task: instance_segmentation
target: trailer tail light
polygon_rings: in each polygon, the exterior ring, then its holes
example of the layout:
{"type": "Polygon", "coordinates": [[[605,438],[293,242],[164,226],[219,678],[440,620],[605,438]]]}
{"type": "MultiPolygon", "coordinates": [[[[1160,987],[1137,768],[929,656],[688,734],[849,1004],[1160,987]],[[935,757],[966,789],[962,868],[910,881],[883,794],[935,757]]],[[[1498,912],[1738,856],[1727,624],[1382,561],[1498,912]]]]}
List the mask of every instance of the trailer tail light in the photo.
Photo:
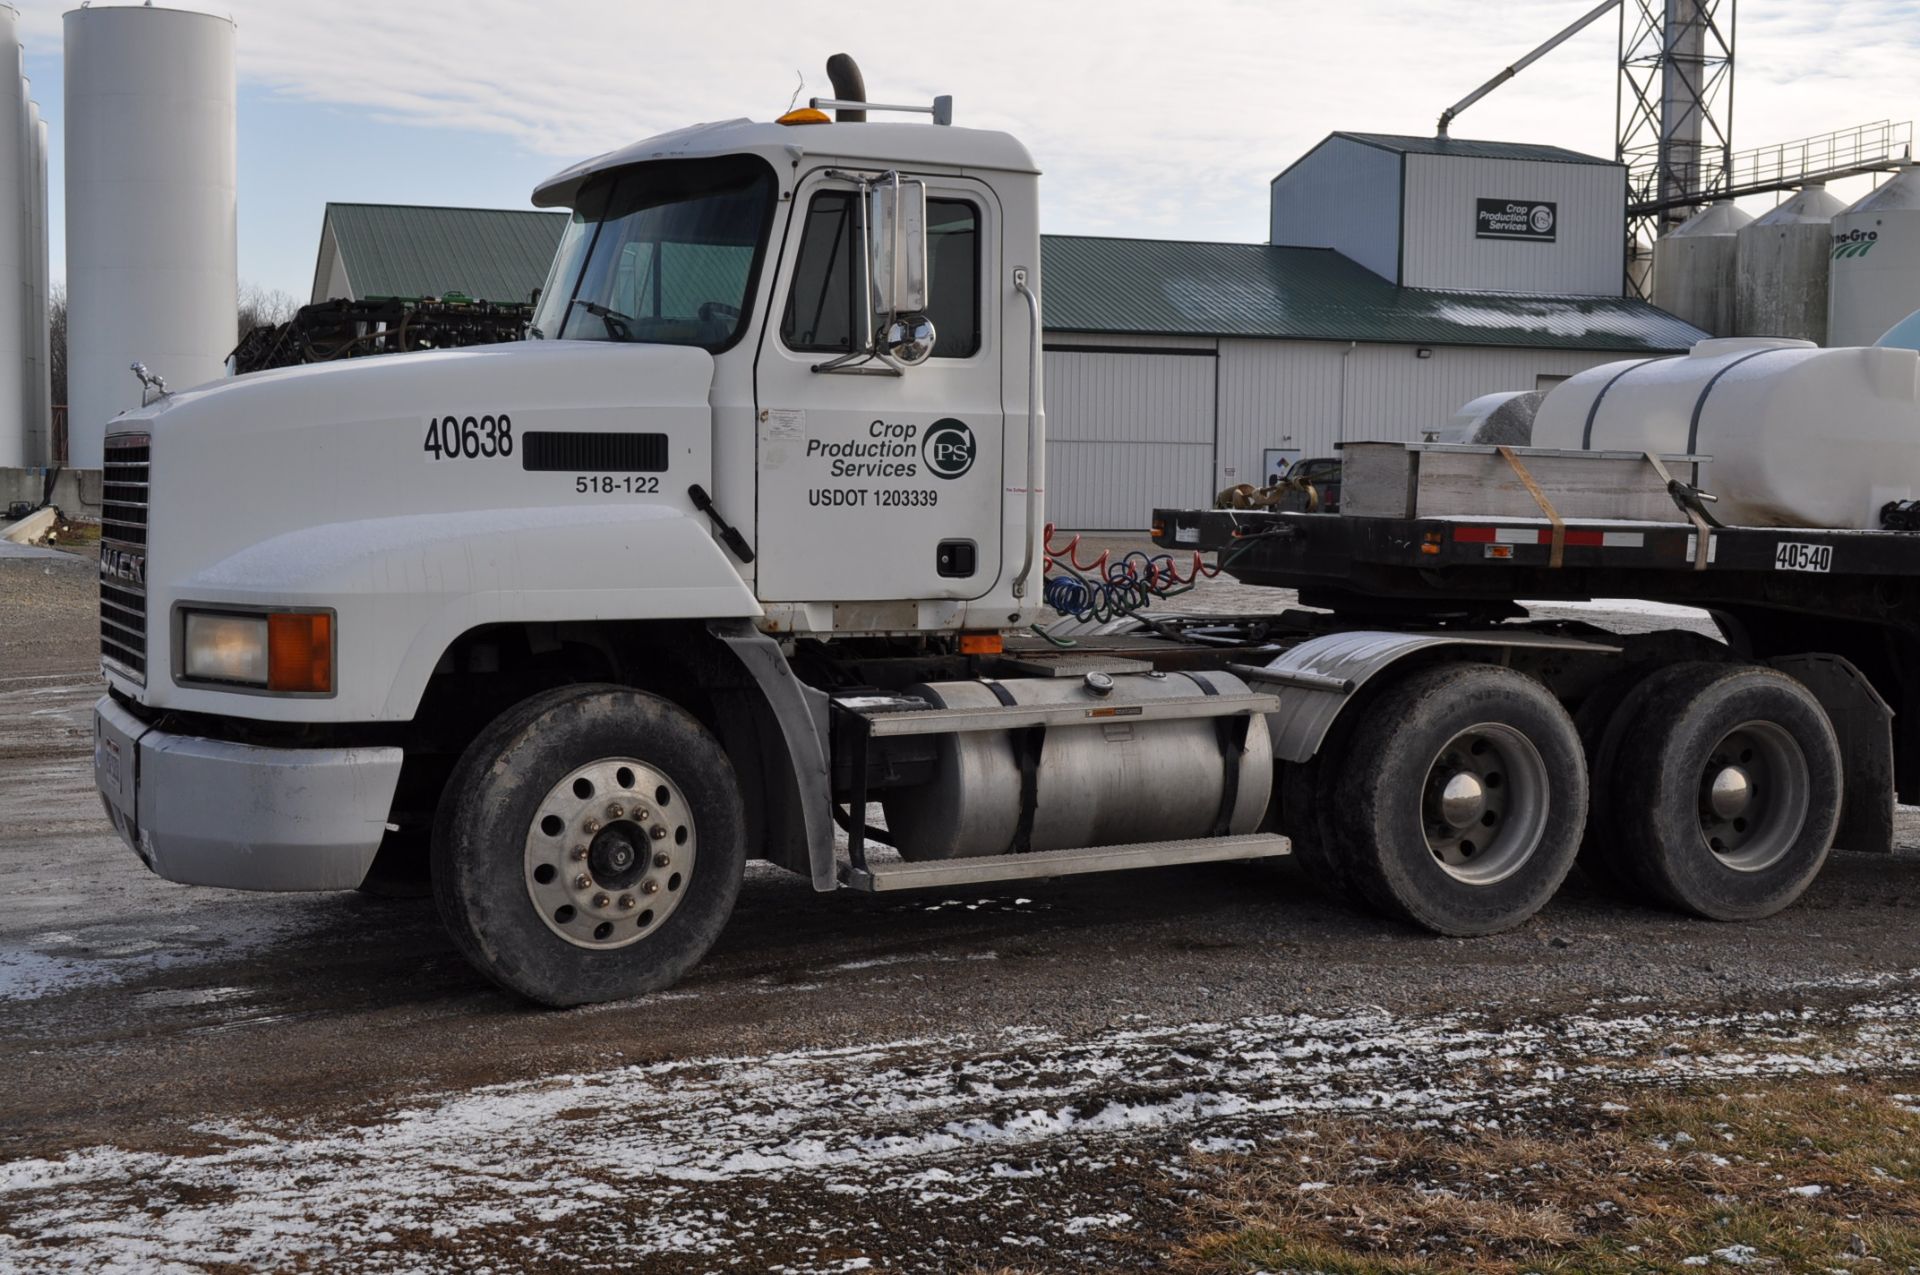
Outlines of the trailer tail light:
{"type": "Polygon", "coordinates": [[[269,690],[279,692],[329,694],[333,688],[331,613],[274,613],[268,617],[269,690]]]}

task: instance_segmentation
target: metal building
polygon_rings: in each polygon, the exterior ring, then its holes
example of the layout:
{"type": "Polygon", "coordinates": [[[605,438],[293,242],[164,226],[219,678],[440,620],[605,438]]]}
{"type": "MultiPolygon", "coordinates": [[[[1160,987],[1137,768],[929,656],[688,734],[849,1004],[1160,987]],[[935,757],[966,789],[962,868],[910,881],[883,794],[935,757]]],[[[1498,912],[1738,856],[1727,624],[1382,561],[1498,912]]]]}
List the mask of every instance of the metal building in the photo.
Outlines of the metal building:
{"type": "Polygon", "coordinates": [[[128,366],[139,360],[177,389],[219,378],[237,334],[235,31],[230,19],[158,7],[97,5],[65,13],[66,252],[69,305],[70,465],[100,468],[107,421],[139,403],[143,395],[128,366]]]}
{"type": "Polygon", "coordinates": [[[569,214],[543,211],[338,203],[326,205],[311,300],[440,297],[456,292],[472,299],[504,303],[525,301],[545,280],[569,214]]]}
{"type": "Polygon", "coordinates": [[[1496,390],[1546,388],[1583,369],[1632,355],[1683,351],[1706,334],[1636,298],[1404,289],[1331,249],[1048,236],[1043,241],[1048,449],[1048,517],[1063,529],[1141,531],[1152,507],[1208,503],[1222,487],[1263,479],[1294,459],[1337,455],[1337,443],[1360,439],[1416,440],[1473,397],[1496,390]]]}
{"type": "Polygon", "coordinates": [[[1333,248],[1390,282],[1416,288],[1619,296],[1624,284],[1626,169],[1619,163],[1552,146],[1462,139],[1335,132],[1274,179],[1270,188],[1270,244],[1333,248]]]}

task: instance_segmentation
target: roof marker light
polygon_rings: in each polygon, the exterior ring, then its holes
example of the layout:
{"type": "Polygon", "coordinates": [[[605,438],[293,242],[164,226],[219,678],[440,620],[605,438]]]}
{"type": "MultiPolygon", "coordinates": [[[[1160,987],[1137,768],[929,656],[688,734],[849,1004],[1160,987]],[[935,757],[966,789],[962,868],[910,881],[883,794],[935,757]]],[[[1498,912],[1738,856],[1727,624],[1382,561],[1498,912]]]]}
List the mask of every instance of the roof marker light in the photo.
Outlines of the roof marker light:
{"type": "Polygon", "coordinates": [[[803,107],[788,112],[779,117],[775,122],[782,125],[805,125],[830,123],[831,119],[825,112],[809,107],[803,107]]]}

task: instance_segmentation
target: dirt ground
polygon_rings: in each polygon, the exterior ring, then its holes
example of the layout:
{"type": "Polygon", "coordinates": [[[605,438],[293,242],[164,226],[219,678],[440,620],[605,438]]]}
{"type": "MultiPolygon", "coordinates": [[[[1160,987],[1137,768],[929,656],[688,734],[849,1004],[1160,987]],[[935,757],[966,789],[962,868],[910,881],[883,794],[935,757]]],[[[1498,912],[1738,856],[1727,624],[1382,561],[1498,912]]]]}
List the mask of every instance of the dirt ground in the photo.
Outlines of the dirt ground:
{"type": "MultiPolygon", "coordinates": [[[[1757,924],[1713,925],[1608,899],[1576,879],[1529,925],[1484,941],[1437,940],[1319,898],[1289,865],[1224,865],[901,898],[814,894],[806,882],[757,866],[719,948],[679,988],[635,1002],[555,1013],[509,1003],[460,962],[426,901],[241,894],[176,886],[151,876],[111,833],[91,787],[89,713],[98,691],[92,562],[75,555],[0,558],[0,1259],[0,1270],[1167,1270],[1644,1269],[1771,1264],[1774,1269],[1902,1269],[1894,1241],[1896,1159],[1815,1143],[1824,1123],[1900,1119],[1920,1085],[1920,818],[1903,810],[1896,855],[1837,854],[1799,907],[1757,924]],[[1727,1111],[1777,1107],[1810,1129],[1764,1151],[1727,1111]],[[1696,1210],[1672,1225],[1627,1179],[1672,1185],[1696,1210]],[[1740,1219],[1801,1217],[1811,1218],[1791,1252],[1740,1219]],[[1546,1199],[1555,1145],[1593,1162],[1546,1199]],[[1747,1140],[1712,1151],[1716,1122],[1747,1140]]],[[[1601,607],[1574,612],[1621,627],[1701,623],[1687,614],[1601,607]]],[[[1179,601],[1236,610],[1275,596],[1220,582],[1179,601]]]]}

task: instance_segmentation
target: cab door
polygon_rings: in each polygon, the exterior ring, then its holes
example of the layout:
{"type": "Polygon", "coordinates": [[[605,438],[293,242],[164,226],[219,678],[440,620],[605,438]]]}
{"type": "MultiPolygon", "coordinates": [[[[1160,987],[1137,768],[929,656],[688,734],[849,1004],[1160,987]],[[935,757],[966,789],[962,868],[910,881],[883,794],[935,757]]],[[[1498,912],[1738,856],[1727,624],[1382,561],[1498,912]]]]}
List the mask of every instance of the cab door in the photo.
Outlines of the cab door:
{"type": "Polygon", "coordinates": [[[937,333],[931,357],[917,366],[897,368],[864,357],[870,306],[860,193],[856,178],[819,169],[797,185],[756,367],[757,593],[764,602],[809,602],[972,599],[990,591],[1000,570],[1005,419],[1001,397],[999,318],[984,300],[1001,252],[1000,210],[989,186],[967,178],[901,173],[927,182],[928,309],[937,333]]]}

